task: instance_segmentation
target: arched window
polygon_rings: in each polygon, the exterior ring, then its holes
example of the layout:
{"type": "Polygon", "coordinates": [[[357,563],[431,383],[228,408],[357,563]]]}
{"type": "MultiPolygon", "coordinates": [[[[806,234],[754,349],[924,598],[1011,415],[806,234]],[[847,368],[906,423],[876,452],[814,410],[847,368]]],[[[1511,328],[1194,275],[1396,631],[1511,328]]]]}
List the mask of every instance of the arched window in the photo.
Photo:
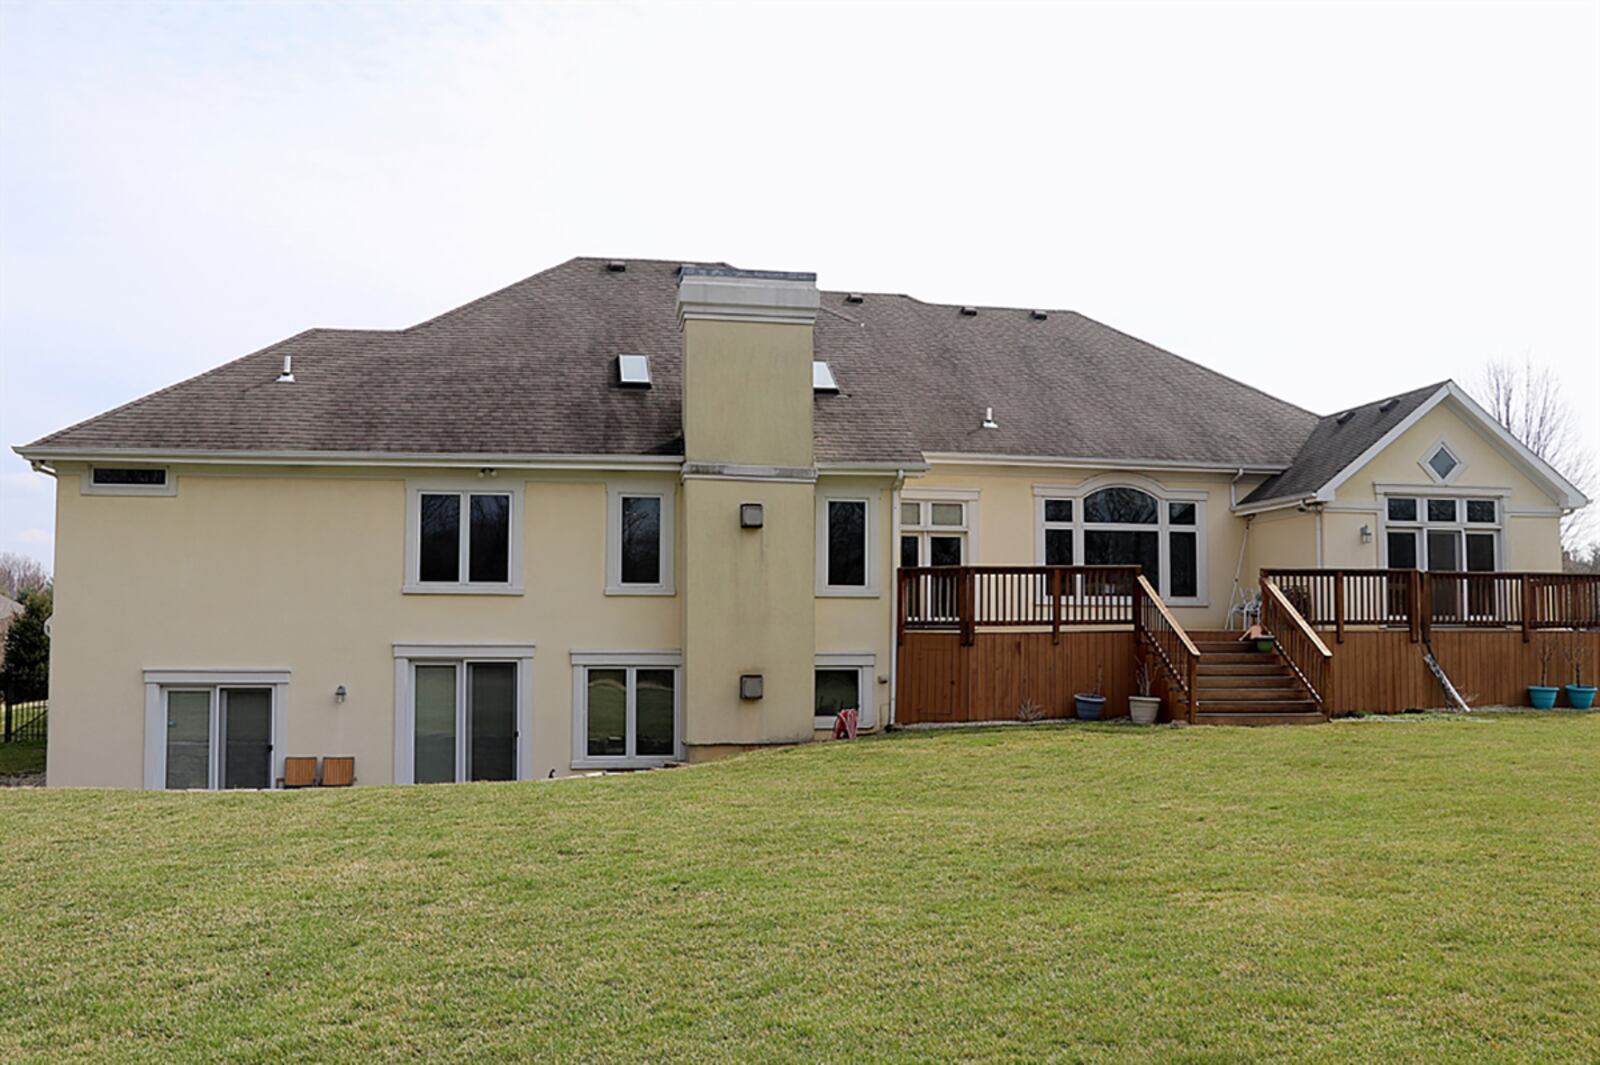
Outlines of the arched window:
{"type": "Polygon", "coordinates": [[[1050,492],[1040,493],[1041,561],[1048,565],[1136,565],[1166,599],[1198,601],[1202,597],[1200,528],[1203,497],[1190,492],[1173,492],[1182,498],[1165,498],[1131,485],[1111,485],[1080,495],[1050,492]]]}

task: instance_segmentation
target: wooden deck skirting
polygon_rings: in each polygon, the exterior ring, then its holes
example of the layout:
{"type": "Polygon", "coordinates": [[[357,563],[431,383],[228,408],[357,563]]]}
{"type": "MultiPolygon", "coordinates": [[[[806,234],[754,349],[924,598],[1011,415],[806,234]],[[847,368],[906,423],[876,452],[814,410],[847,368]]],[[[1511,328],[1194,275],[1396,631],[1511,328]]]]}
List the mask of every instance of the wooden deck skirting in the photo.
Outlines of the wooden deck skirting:
{"type": "MultiPolygon", "coordinates": [[[[1197,686],[1196,674],[1205,655],[1135,567],[1018,567],[902,568],[898,579],[896,720],[903,724],[1016,720],[1027,706],[1047,720],[1074,716],[1074,695],[1103,685],[1106,718],[1125,716],[1140,658],[1149,661],[1164,720],[1203,720],[1208,688],[1197,686]]],[[[1540,682],[1544,653],[1549,650],[1549,682],[1559,686],[1573,681],[1565,650],[1585,657],[1585,682],[1600,674],[1600,576],[1544,573],[1428,573],[1400,570],[1268,570],[1262,574],[1263,617],[1281,658],[1325,714],[1443,708],[1448,700],[1424,659],[1429,647],[1457,690],[1474,706],[1527,704],[1526,686],[1540,682]]]]}

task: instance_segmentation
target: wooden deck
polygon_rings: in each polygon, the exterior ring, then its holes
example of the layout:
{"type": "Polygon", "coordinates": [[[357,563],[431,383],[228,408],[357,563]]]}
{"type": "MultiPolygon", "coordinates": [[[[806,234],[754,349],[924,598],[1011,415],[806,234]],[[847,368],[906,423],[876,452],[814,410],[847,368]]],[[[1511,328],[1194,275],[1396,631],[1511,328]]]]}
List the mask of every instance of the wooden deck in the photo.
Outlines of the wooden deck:
{"type": "Polygon", "coordinates": [[[1586,684],[1600,673],[1600,576],[1563,574],[1433,574],[1396,570],[1268,570],[1262,577],[1262,621],[1274,639],[1274,651],[1259,655],[1237,641],[1238,633],[1185,632],[1135,567],[949,567],[900,570],[897,592],[897,723],[907,724],[1068,718],[1074,714],[1074,694],[1100,689],[1106,697],[1105,717],[1125,717],[1138,663],[1147,663],[1163,705],[1161,720],[1230,724],[1307,722],[1356,711],[1382,713],[1448,707],[1450,699],[1426,662],[1430,653],[1469,705],[1526,705],[1526,687],[1544,677],[1557,686],[1572,682],[1572,661],[1582,662],[1586,684]]]}

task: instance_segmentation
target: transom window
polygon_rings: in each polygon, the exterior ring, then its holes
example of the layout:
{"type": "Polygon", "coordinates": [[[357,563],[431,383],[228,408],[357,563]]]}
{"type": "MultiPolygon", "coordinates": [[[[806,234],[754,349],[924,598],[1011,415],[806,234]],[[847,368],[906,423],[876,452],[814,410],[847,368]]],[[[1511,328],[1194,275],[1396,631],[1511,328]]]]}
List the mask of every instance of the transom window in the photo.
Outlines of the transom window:
{"type": "Polygon", "coordinates": [[[408,495],[407,565],[405,592],[520,592],[520,552],[517,540],[519,534],[520,490],[411,486],[408,495]]]}
{"type": "Polygon", "coordinates": [[[933,566],[957,566],[965,564],[968,558],[969,502],[956,500],[916,500],[902,499],[901,506],[900,565],[904,567],[933,566]]]}
{"type": "Polygon", "coordinates": [[[175,482],[167,467],[138,466],[134,467],[92,466],[86,472],[81,483],[81,494],[98,495],[175,495],[175,482]]]}
{"type": "Polygon", "coordinates": [[[574,765],[581,767],[651,767],[679,760],[682,756],[682,730],[680,710],[678,656],[645,652],[638,655],[574,652],[574,765]]]}
{"type": "Polygon", "coordinates": [[[1040,539],[1037,553],[1045,565],[1138,565],[1162,596],[1171,601],[1200,602],[1204,597],[1201,547],[1203,499],[1163,498],[1135,486],[1113,485],[1076,496],[1046,490],[1039,498],[1040,539]]]}
{"type": "Polygon", "coordinates": [[[673,594],[674,493],[670,487],[652,488],[613,487],[609,490],[607,569],[607,594],[673,594]]]}

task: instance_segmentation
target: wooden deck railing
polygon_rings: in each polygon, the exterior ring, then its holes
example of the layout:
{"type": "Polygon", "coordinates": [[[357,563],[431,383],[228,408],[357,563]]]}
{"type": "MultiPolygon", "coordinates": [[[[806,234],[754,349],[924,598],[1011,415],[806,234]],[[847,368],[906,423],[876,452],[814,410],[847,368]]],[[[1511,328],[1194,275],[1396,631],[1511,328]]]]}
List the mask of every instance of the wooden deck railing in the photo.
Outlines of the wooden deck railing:
{"type": "Polygon", "coordinates": [[[1175,687],[1184,694],[1188,721],[1193,724],[1197,710],[1198,672],[1201,653],[1142,573],[1136,578],[1140,592],[1136,626],[1139,636],[1168,675],[1175,687]]]}
{"type": "Polygon", "coordinates": [[[1263,575],[1260,580],[1262,597],[1260,623],[1272,637],[1283,658],[1321,709],[1325,706],[1332,654],[1307,620],[1275,582],[1273,578],[1263,575]]]}
{"type": "Polygon", "coordinates": [[[958,630],[967,644],[977,629],[997,627],[1049,627],[1057,634],[1063,626],[1134,625],[1139,571],[1137,566],[1048,567],[1044,566],[963,566],[955,567],[908,567],[898,570],[898,631],[958,630]]]}
{"type": "Polygon", "coordinates": [[[1336,629],[1336,640],[1342,643],[1346,626],[1401,626],[1409,628],[1413,642],[1429,639],[1432,627],[1520,628],[1526,640],[1535,629],[1600,628],[1600,574],[1438,571],[1395,569],[1266,569],[1261,573],[1281,590],[1288,603],[1313,626],[1336,629]]]}

